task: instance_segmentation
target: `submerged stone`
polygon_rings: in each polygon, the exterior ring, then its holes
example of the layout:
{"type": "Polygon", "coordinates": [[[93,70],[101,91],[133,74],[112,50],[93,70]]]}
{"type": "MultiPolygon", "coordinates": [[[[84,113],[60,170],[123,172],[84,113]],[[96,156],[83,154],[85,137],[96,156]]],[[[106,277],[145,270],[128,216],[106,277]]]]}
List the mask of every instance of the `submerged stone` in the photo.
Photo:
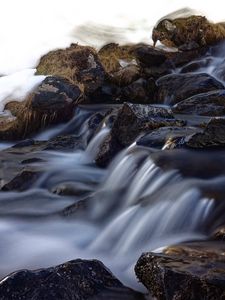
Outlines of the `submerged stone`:
{"type": "Polygon", "coordinates": [[[24,191],[30,188],[41,175],[41,172],[30,169],[24,169],[18,174],[8,183],[3,186],[1,190],[4,191],[24,191]]]}
{"type": "Polygon", "coordinates": [[[80,300],[95,299],[136,300],[143,300],[144,298],[142,294],[124,286],[100,261],[94,260],[85,260],[77,259],[54,267],[36,270],[33,271],[25,270],[18,271],[9,275],[0,282],[0,290],[1,300],[51,300],[80,300]]]}
{"type": "Polygon", "coordinates": [[[225,243],[213,242],[200,242],[196,243],[179,245],[167,248],[163,252],[165,253],[144,253],[139,259],[135,267],[136,274],[140,281],[147,287],[151,294],[161,300],[173,300],[177,299],[188,300],[206,300],[224,299],[225,295],[225,259],[224,255],[225,247],[225,243]]]}

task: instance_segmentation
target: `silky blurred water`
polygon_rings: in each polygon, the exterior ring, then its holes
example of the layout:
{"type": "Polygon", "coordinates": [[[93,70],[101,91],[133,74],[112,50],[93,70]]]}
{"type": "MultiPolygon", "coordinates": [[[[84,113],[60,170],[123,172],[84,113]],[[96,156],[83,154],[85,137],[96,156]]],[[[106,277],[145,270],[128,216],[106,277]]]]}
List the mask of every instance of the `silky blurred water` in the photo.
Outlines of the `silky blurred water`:
{"type": "MultiPolygon", "coordinates": [[[[37,268],[54,265],[74,258],[99,258],[125,283],[135,288],[141,289],[135,278],[133,268],[136,261],[143,251],[153,251],[171,244],[187,240],[204,239],[210,230],[208,220],[220,219],[217,204],[213,197],[203,195],[201,187],[207,185],[224,185],[225,181],[224,177],[206,180],[195,178],[184,178],[177,168],[164,170],[155,164],[150,150],[133,145],[119,154],[107,169],[100,169],[93,163],[101,142],[109,131],[105,126],[90,142],[87,121],[94,112],[91,108],[81,108],[70,122],[50,129],[37,135],[36,139],[45,140],[64,133],[72,133],[83,139],[87,149],[68,152],[34,152],[21,156],[17,153],[1,153],[2,161],[0,177],[9,179],[16,171],[15,162],[26,159],[39,158],[45,161],[40,163],[34,163],[43,173],[30,190],[21,192],[0,192],[0,199],[0,277],[21,268],[37,268]],[[55,192],[62,190],[66,185],[77,191],[77,195],[59,195],[55,192]],[[71,205],[83,200],[86,208],[78,215],[71,205]]],[[[151,43],[151,29],[162,16],[188,6],[215,21],[223,21],[223,1],[163,0],[156,1],[142,0],[137,2],[119,1],[85,0],[81,1],[69,0],[2,0],[1,4],[0,19],[0,74],[5,76],[0,77],[0,112],[10,99],[22,100],[25,95],[42,81],[44,77],[34,75],[36,66],[41,56],[52,49],[69,46],[72,41],[99,47],[109,42],[143,42],[151,43]]],[[[211,55],[213,63],[202,70],[216,75],[221,80],[218,69],[223,59],[222,49],[220,53],[211,55]]],[[[186,9],[172,15],[174,17],[190,12],[186,9]]],[[[1,148],[7,148],[9,144],[0,144],[1,148]]]]}

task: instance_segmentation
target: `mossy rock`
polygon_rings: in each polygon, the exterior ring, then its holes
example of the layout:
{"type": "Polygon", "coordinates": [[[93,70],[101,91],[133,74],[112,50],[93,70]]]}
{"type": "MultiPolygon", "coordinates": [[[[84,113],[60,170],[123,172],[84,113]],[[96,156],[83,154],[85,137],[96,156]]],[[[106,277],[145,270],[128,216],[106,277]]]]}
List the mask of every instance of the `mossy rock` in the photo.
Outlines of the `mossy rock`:
{"type": "Polygon", "coordinates": [[[179,47],[183,50],[190,50],[195,48],[202,47],[208,45],[212,45],[224,39],[225,37],[225,28],[223,24],[219,23],[215,24],[210,22],[203,16],[192,16],[185,18],[178,18],[173,20],[167,19],[162,20],[153,28],[152,38],[155,45],[159,41],[165,45],[171,47],[179,47]]]}
{"type": "Polygon", "coordinates": [[[14,117],[15,118],[8,118],[1,124],[0,133],[0,140],[15,140],[22,139],[50,125],[68,121],[73,115],[75,106],[77,105],[82,97],[82,93],[78,86],[74,85],[68,80],[64,78],[49,76],[31,93],[21,102],[13,101],[9,102],[5,107],[6,110],[10,110],[14,117]]]}
{"type": "Polygon", "coordinates": [[[73,83],[78,84],[83,91],[88,94],[91,93],[101,86],[104,81],[105,77],[105,72],[103,67],[99,60],[98,56],[94,48],[86,46],[82,46],[75,44],[71,44],[71,46],[65,49],[60,49],[52,51],[48,53],[41,58],[37,68],[36,74],[50,75],[59,76],[67,79],[73,83]]]}
{"type": "Polygon", "coordinates": [[[131,62],[135,58],[134,49],[132,45],[127,45],[121,46],[115,43],[111,43],[104,46],[99,50],[98,54],[101,61],[107,73],[113,73],[119,71],[121,68],[120,60],[123,60],[127,62],[131,62]]]}

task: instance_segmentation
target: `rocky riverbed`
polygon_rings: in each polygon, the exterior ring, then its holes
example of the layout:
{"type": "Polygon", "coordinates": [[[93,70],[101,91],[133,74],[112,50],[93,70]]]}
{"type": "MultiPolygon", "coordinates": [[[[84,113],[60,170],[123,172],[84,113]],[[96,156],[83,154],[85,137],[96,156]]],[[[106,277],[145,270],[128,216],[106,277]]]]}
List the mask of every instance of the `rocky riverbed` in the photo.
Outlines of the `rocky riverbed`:
{"type": "Polygon", "coordinates": [[[69,299],[131,299],[188,300],[225,299],[225,204],[224,200],[225,188],[225,84],[224,80],[225,66],[222,50],[225,42],[225,25],[212,23],[202,16],[191,16],[186,18],[160,20],[153,29],[152,37],[154,45],[140,43],[125,45],[110,43],[97,50],[92,47],[73,44],[68,48],[53,50],[42,57],[36,67],[36,75],[43,75],[43,80],[21,101],[12,98],[5,104],[4,111],[0,116],[0,139],[2,147],[0,154],[0,226],[1,230],[0,265],[0,300],[69,299]],[[156,48],[158,40],[166,47],[156,48]]]}

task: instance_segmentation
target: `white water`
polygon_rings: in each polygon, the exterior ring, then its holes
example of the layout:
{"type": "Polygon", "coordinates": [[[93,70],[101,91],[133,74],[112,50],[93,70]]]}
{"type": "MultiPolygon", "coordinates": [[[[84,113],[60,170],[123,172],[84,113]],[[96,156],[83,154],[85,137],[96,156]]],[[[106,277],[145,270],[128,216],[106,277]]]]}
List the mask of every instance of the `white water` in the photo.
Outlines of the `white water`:
{"type": "MultiPolygon", "coordinates": [[[[188,240],[199,240],[205,238],[204,231],[208,216],[212,214],[214,209],[214,200],[203,197],[197,186],[197,182],[186,180],[175,170],[165,172],[156,166],[150,158],[147,151],[135,148],[126,150],[117,157],[108,170],[99,169],[90,164],[89,150],[71,153],[50,153],[51,158],[45,167],[47,171],[35,184],[31,190],[21,193],[1,193],[0,204],[0,212],[2,217],[11,216],[9,219],[1,218],[0,222],[1,244],[0,250],[1,276],[19,268],[38,268],[57,264],[74,258],[97,258],[104,262],[124,283],[138,289],[142,289],[135,278],[134,271],[134,266],[141,253],[147,251],[154,251],[165,246],[188,240]],[[60,211],[73,203],[76,198],[63,197],[55,196],[47,191],[65,182],[81,185],[94,192],[91,201],[80,220],[76,216],[68,218],[56,217],[37,219],[49,213],[60,211]],[[97,188],[92,186],[97,183],[97,188]]],[[[97,136],[97,145],[104,136],[105,130],[97,136]]]]}

